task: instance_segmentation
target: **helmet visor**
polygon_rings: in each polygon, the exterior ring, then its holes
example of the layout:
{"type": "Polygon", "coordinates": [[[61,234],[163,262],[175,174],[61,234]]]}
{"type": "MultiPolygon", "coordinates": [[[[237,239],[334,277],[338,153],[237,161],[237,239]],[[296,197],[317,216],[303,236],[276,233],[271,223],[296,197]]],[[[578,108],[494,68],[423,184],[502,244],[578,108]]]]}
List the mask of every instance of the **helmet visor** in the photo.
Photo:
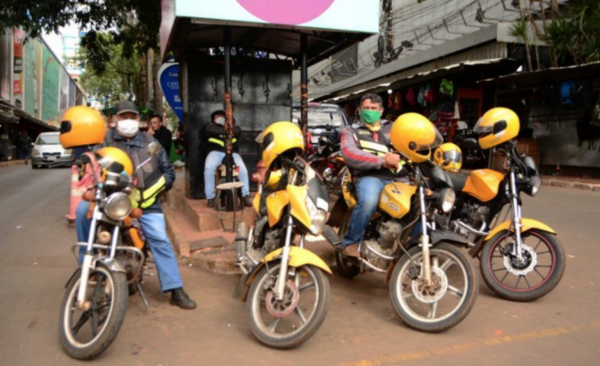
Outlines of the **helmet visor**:
{"type": "Polygon", "coordinates": [[[443,160],[445,164],[456,163],[461,163],[462,161],[462,155],[460,152],[456,151],[448,151],[443,153],[443,160]]]}
{"type": "Polygon", "coordinates": [[[417,144],[414,142],[410,143],[414,145],[409,147],[416,152],[417,154],[425,156],[429,155],[432,150],[436,148],[443,143],[443,138],[440,132],[436,127],[435,130],[435,136],[432,142],[428,144],[417,144]]]}
{"type": "Polygon", "coordinates": [[[488,134],[492,132],[493,128],[492,126],[482,126],[482,124],[483,118],[479,118],[479,119],[473,129],[473,132],[483,134],[488,134]]]}

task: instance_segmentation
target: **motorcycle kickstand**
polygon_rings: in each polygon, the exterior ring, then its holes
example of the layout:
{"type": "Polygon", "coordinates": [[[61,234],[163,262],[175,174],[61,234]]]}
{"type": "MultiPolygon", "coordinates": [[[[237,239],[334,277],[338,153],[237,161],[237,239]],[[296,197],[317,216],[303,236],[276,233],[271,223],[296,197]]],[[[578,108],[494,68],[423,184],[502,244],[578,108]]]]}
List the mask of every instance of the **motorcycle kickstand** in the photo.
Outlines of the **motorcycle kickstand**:
{"type": "Polygon", "coordinates": [[[136,285],[138,292],[140,295],[143,301],[146,311],[150,310],[149,309],[149,304],[144,291],[143,290],[140,282],[137,282],[136,285]]]}

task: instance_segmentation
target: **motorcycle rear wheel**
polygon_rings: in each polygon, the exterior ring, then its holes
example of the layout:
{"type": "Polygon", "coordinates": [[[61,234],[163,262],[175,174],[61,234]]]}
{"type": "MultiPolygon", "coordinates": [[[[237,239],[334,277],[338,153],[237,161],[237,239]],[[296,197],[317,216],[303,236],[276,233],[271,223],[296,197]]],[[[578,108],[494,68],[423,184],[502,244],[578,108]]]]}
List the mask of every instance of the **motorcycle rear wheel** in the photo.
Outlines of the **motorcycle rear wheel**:
{"type": "Polygon", "coordinates": [[[424,288],[418,278],[413,280],[411,276],[418,275],[422,261],[422,252],[420,247],[414,247],[408,251],[409,255],[402,256],[394,268],[390,283],[390,296],[395,311],[402,320],[412,328],[422,331],[431,333],[440,332],[452,328],[464,320],[474,306],[478,293],[479,285],[476,271],[463,253],[458,248],[441,242],[430,249],[430,256],[432,260],[432,276],[437,286],[433,289],[424,288]],[[419,265],[416,270],[412,264],[410,257],[419,265]],[[441,311],[448,310],[444,315],[440,315],[441,311]]]}
{"type": "Polygon", "coordinates": [[[521,268],[513,263],[512,255],[505,256],[501,250],[506,244],[507,239],[512,240],[512,235],[507,231],[503,231],[497,234],[484,244],[480,262],[480,267],[483,279],[489,288],[500,297],[513,301],[525,302],[535,300],[548,294],[558,285],[564,273],[566,265],[565,253],[555,235],[534,229],[521,234],[526,254],[526,264],[521,268]]]}
{"type": "Polygon", "coordinates": [[[128,287],[125,273],[110,271],[103,263],[98,263],[97,267],[90,271],[86,300],[90,302],[90,308],[86,310],[79,309],[76,305],[78,289],[81,278],[80,274],[76,274],[68,284],[61,305],[59,317],[59,333],[63,349],[70,357],[81,360],[88,360],[93,359],[103,353],[110,346],[117,336],[124,320],[128,299],[128,287]]]}
{"type": "Polygon", "coordinates": [[[247,316],[250,327],[253,333],[260,342],[270,347],[278,349],[289,349],[297,347],[312,337],[318,330],[326,318],[329,306],[330,290],[329,280],[320,269],[311,265],[307,265],[297,268],[295,281],[288,280],[286,287],[286,297],[280,302],[274,299],[274,294],[269,294],[273,287],[279,274],[280,263],[266,265],[261,269],[250,288],[247,299],[247,316]],[[296,305],[288,305],[294,302],[287,297],[288,294],[293,293],[297,288],[299,296],[296,305]],[[271,301],[275,304],[271,309],[275,308],[282,312],[274,316],[267,307],[266,301],[271,301]],[[307,300],[303,293],[308,290],[314,293],[315,301],[307,300]]]}

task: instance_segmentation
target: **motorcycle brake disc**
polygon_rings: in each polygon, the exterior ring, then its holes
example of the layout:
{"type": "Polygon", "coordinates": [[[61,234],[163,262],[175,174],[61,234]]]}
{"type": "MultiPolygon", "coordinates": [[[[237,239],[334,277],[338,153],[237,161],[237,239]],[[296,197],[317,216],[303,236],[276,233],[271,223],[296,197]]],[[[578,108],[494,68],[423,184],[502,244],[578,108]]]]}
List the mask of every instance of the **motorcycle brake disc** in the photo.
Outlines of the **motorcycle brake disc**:
{"type": "Polygon", "coordinates": [[[504,265],[507,271],[516,276],[526,275],[534,270],[537,264],[537,255],[534,249],[524,244],[522,246],[523,254],[526,259],[528,263],[524,266],[513,263],[517,259],[512,255],[504,255],[504,265]]]}
{"type": "Polygon", "coordinates": [[[431,267],[433,285],[429,287],[425,286],[422,279],[418,279],[412,282],[412,292],[418,300],[424,303],[434,303],[438,301],[446,294],[448,286],[448,279],[444,271],[438,267],[431,267]]]}
{"type": "Polygon", "coordinates": [[[291,314],[296,307],[299,301],[300,295],[299,291],[294,281],[288,279],[284,291],[284,295],[282,300],[277,300],[273,290],[268,291],[265,298],[265,303],[267,311],[270,315],[276,318],[284,318],[291,314]]]}

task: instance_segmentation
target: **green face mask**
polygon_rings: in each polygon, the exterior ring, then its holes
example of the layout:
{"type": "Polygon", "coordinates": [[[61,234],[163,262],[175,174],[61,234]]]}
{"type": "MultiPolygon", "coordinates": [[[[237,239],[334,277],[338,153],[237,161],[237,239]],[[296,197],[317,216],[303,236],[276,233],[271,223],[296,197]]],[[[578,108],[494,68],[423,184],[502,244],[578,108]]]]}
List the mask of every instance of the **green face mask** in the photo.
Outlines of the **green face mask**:
{"type": "Polygon", "coordinates": [[[364,123],[369,124],[373,124],[377,122],[381,119],[381,112],[373,110],[367,110],[361,109],[360,112],[360,118],[364,123]]]}

